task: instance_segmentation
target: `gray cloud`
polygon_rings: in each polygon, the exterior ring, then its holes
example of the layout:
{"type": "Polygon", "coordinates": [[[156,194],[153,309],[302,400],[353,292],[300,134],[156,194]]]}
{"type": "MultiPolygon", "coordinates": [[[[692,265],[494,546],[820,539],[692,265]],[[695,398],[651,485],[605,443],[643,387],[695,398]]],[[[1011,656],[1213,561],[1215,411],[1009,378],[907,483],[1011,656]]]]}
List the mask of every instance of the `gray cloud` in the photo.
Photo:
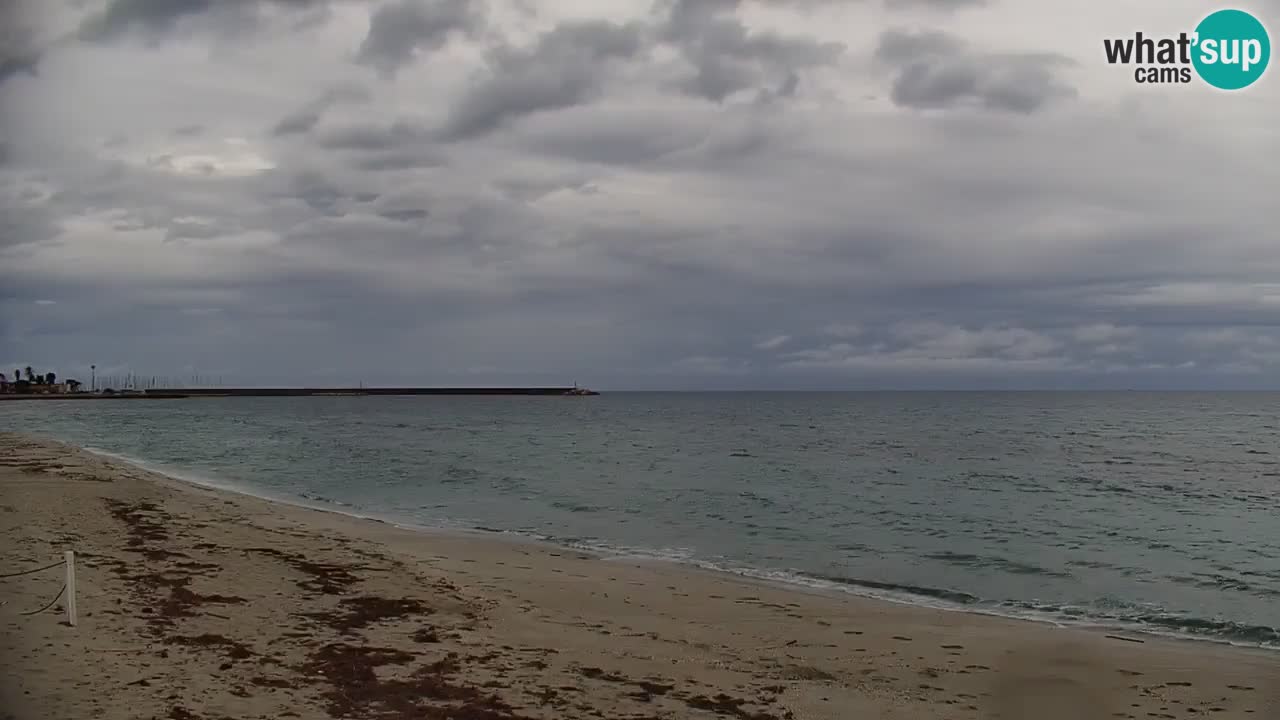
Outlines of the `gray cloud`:
{"type": "Polygon", "coordinates": [[[23,50],[7,47],[0,47],[0,84],[17,75],[23,73],[35,76],[39,61],[39,53],[33,50],[23,50]]]}
{"type": "Polygon", "coordinates": [[[876,56],[895,70],[890,97],[900,106],[918,109],[942,109],[971,104],[988,109],[1026,114],[1037,110],[1055,99],[1075,97],[1076,91],[1057,76],[1057,72],[1072,61],[1064,56],[1042,53],[981,53],[970,50],[959,39],[941,32],[910,33],[898,30],[889,30],[881,34],[876,56]]]}
{"type": "Polygon", "coordinates": [[[338,204],[346,198],[347,194],[321,173],[314,171],[304,171],[291,178],[288,189],[282,193],[283,197],[299,199],[312,209],[324,214],[342,214],[337,211],[338,204]]]}
{"type": "Polygon", "coordinates": [[[44,50],[37,41],[35,23],[39,15],[39,6],[28,0],[4,0],[0,5],[0,86],[4,85],[6,81],[21,74],[25,74],[34,77],[44,50]]]}
{"type": "Polygon", "coordinates": [[[278,136],[305,133],[309,132],[319,123],[322,111],[317,108],[308,106],[281,119],[275,126],[272,132],[278,136]]]}
{"type": "Polygon", "coordinates": [[[385,76],[392,76],[403,66],[411,61],[417,52],[430,52],[443,47],[453,33],[475,33],[482,25],[482,4],[471,0],[391,0],[378,7],[371,17],[368,32],[357,53],[357,62],[373,67],[385,76]]]}
{"type": "Polygon", "coordinates": [[[354,124],[333,128],[321,134],[318,141],[320,147],[333,150],[379,151],[399,150],[411,145],[428,142],[434,137],[429,129],[415,122],[401,120],[386,124],[354,124]]]}
{"type": "Polygon", "coordinates": [[[500,46],[490,53],[490,75],[473,87],[458,101],[445,124],[444,135],[450,139],[470,138],[490,132],[512,119],[540,112],[570,107],[582,103],[598,94],[611,60],[634,57],[640,50],[640,26],[636,24],[617,24],[604,21],[565,23],[543,34],[529,47],[500,46]]]}
{"type": "Polygon", "coordinates": [[[378,213],[379,216],[387,219],[404,222],[423,219],[427,217],[429,213],[425,210],[417,209],[403,209],[401,210],[383,210],[378,213]]]}
{"type": "Polygon", "coordinates": [[[448,161],[446,157],[432,145],[413,143],[397,149],[365,153],[353,161],[353,168],[371,172],[393,172],[438,167],[446,165],[448,161]]]}
{"type": "Polygon", "coordinates": [[[875,56],[882,61],[895,65],[908,65],[923,58],[936,57],[948,57],[963,54],[964,44],[960,39],[940,31],[909,32],[900,30],[887,30],[880,35],[875,56]]]}
{"type": "MultiPolygon", "coordinates": [[[[1280,365],[1279,283],[1269,189],[1280,184],[1280,170],[1257,159],[1280,153],[1280,138],[1264,111],[1276,103],[1273,83],[1218,101],[1185,88],[1136,88],[1087,57],[1068,70],[1088,102],[1064,103],[1071,40],[1020,23],[1000,2],[953,22],[1008,22],[1009,36],[1045,53],[1012,55],[956,24],[951,34],[888,32],[866,53],[860,33],[907,19],[880,2],[664,3],[661,7],[539,3],[534,18],[494,4],[482,28],[376,57],[401,78],[352,65],[365,38],[361,3],[347,3],[317,22],[319,5],[246,2],[116,24],[110,38],[141,37],[151,42],[72,42],[45,52],[38,75],[6,82],[0,113],[8,155],[0,173],[0,350],[73,377],[90,353],[100,365],[163,375],[191,365],[244,382],[348,382],[355,368],[373,383],[583,383],[611,388],[1154,387],[1257,387],[1272,384],[1280,365]],[[433,48],[443,51],[409,84],[406,63],[433,48]],[[923,107],[1000,112],[916,112],[923,107]],[[253,29],[250,43],[228,30],[253,29]]],[[[80,23],[81,13],[53,13],[32,37],[55,37],[80,23]]],[[[1098,27],[1127,27],[1144,19],[1110,6],[1094,8],[1098,27]]],[[[1049,25],[1062,5],[1039,6],[1049,25]]]]}
{"type": "Polygon", "coordinates": [[[113,41],[132,34],[155,41],[175,31],[182,23],[192,20],[203,20],[233,31],[252,27],[261,19],[263,6],[292,10],[317,12],[309,22],[317,22],[320,17],[326,16],[330,0],[108,0],[105,8],[85,18],[79,28],[79,38],[91,42],[113,41]]]}
{"type": "Polygon", "coordinates": [[[679,83],[685,92],[718,102],[741,90],[769,88],[784,96],[794,93],[799,83],[799,71],[805,68],[829,64],[835,61],[844,50],[844,45],[801,37],[790,37],[770,32],[751,32],[734,13],[741,3],[736,0],[674,0],[670,5],[665,22],[659,30],[659,37],[677,48],[693,71],[679,83]]]}
{"type": "Polygon", "coordinates": [[[989,0],[884,0],[886,7],[892,10],[911,10],[915,9],[949,11],[983,6],[989,4],[989,0]]]}
{"type": "Polygon", "coordinates": [[[518,140],[535,152],[588,164],[656,170],[726,171],[733,165],[748,165],[778,142],[782,142],[785,130],[774,125],[776,115],[762,108],[743,105],[738,116],[728,116],[708,105],[688,98],[681,98],[681,104],[661,108],[625,106],[615,107],[583,107],[564,113],[553,122],[533,123],[515,133],[518,140]],[[671,112],[673,107],[679,107],[681,112],[671,112]]]}
{"type": "Polygon", "coordinates": [[[344,103],[358,103],[369,102],[372,98],[371,93],[365,88],[358,86],[340,86],[331,89],[316,99],[282,118],[272,129],[273,134],[280,136],[308,133],[318,125],[324,113],[332,107],[344,103]]]}
{"type": "Polygon", "coordinates": [[[87,40],[99,40],[110,39],[133,29],[139,29],[156,33],[170,30],[181,18],[206,12],[213,6],[212,0],[112,0],[105,9],[87,19],[81,26],[81,37],[87,40]]]}

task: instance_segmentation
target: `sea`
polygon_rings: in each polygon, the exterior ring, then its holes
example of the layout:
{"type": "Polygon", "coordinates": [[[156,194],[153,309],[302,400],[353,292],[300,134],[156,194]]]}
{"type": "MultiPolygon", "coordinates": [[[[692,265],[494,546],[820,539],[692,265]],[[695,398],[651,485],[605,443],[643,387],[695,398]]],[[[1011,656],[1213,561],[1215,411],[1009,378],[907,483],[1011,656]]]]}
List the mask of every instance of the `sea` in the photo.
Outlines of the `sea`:
{"type": "Polygon", "coordinates": [[[618,558],[684,563],[773,581],[943,608],[1280,648],[1280,393],[1010,392],[760,393],[606,393],[596,397],[376,397],[210,398],[144,401],[33,401],[0,403],[0,428],[62,439],[194,482],[421,528],[485,531],[534,538],[618,558]]]}

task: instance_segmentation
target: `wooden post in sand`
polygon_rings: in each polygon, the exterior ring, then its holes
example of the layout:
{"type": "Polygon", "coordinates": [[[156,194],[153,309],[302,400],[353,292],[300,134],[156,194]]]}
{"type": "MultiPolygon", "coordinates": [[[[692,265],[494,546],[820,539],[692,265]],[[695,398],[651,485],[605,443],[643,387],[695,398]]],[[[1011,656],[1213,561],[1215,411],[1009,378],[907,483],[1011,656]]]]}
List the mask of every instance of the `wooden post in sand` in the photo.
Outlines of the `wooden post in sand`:
{"type": "Polygon", "coordinates": [[[74,557],[74,551],[69,550],[64,553],[66,569],[65,602],[68,623],[71,627],[75,627],[77,622],[76,607],[76,587],[74,557]]]}

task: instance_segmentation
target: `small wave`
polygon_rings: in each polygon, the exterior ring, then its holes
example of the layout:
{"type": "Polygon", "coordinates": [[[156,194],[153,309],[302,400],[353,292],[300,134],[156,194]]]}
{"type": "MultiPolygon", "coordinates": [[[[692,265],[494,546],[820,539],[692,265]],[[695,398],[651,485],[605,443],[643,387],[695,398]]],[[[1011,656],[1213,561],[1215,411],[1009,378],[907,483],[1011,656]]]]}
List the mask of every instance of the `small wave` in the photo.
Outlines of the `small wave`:
{"type": "MultiPolygon", "coordinates": [[[[1168,636],[1248,645],[1271,649],[1280,648],[1280,628],[1173,614],[1148,606],[1133,606],[1122,602],[1070,605],[984,599],[962,591],[797,571],[764,569],[721,560],[700,558],[694,550],[685,548],[652,549],[616,546],[593,538],[554,537],[529,530],[516,530],[482,526],[477,523],[439,519],[428,525],[405,524],[404,519],[333,509],[328,498],[275,495],[249,485],[209,477],[88,446],[88,451],[193,484],[288,504],[390,523],[402,528],[419,531],[441,531],[482,532],[547,543],[615,559],[671,562],[783,584],[847,592],[893,602],[1054,623],[1120,629],[1168,636]]],[[[1012,573],[1070,577],[1065,573],[999,558],[962,553],[942,552],[925,556],[940,561],[973,567],[990,567],[1012,573]]],[[[1271,576],[1268,572],[1245,572],[1241,574],[1271,576]]],[[[572,506],[583,512],[592,510],[591,506],[572,506]]],[[[1088,561],[1070,563],[1088,567],[1088,561]]],[[[1246,549],[1255,554],[1266,555],[1255,549],[1246,549]]]]}
{"type": "Polygon", "coordinates": [[[751,501],[764,507],[772,507],[775,502],[768,498],[749,491],[743,491],[739,493],[739,497],[751,501]]]}
{"type": "Polygon", "coordinates": [[[983,479],[1007,481],[1023,481],[1022,477],[1018,475],[1003,473],[989,473],[974,471],[966,474],[966,477],[973,479],[983,479]]]}
{"type": "Polygon", "coordinates": [[[1164,577],[1174,583],[1205,589],[1239,592],[1261,596],[1280,597],[1280,590],[1254,585],[1239,579],[1222,575],[1198,573],[1193,576],[1168,575],[1164,577]]]}
{"type": "Polygon", "coordinates": [[[1069,560],[1066,564],[1070,566],[1082,567],[1096,569],[1121,569],[1120,566],[1103,561],[1102,560],[1069,560]]]}
{"type": "Polygon", "coordinates": [[[339,514],[360,519],[393,524],[399,521],[377,515],[357,511],[357,506],[339,501],[309,497],[306,493],[287,494],[268,491],[248,484],[213,477],[188,470],[141,459],[124,454],[86,445],[82,448],[89,453],[116,460],[152,473],[164,476],[183,483],[258,499],[289,506],[339,514]]]}
{"type": "Polygon", "coordinates": [[[608,510],[609,508],[601,506],[558,501],[551,502],[552,507],[574,513],[585,513],[600,512],[608,510]]]}
{"type": "Polygon", "coordinates": [[[1253,646],[1269,649],[1280,648],[1280,629],[1261,625],[1256,625],[1155,611],[1148,606],[1138,606],[1121,601],[1112,600],[1083,606],[1015,601],[999,602],[1000,611],[993,614],[1063,623],[1073,625],[1123,630],[1184,639],[1202,640],[1253,646]]]}
{"type": "Polygon", "coordinates": [[[351,504],[325,496],[308,493],[300,493],[299,496],[304,499],[316,502],[346,507],[352,507],[351,504]]]}
{"type": "Polygon", "coordinates": [[[980,602],[980,598],[970,594],[958,591],[904,584],[885,583],[874,581],[821,574],[799,573],[801,576],[845,586],[903,593],[918,596],[938,599],[963,605],[970,605],[980,602]]]}
{"type": "Polygon", "coordinates": [[[1220,621],[1191,617],[1160,614],[1162,615],[1141,615],[1130,619],[1140,624],[1173,631],[1178,634],[1185,634],[1212,639],[1221,639],[1234,642],[1271,647],[1280,646],[1280,629],[1266,626],[1244,624],[1231,621],[1220,621]]]}
{"type": "Polygon", "coordinates": [[[471,468],[450,465],[445,469],[443,478],[439,481],[443,484],[464,484],[474,482],[480,478],[481,474],[478,470],[471,468]]]}
{"type": "Polygon", "coordinates": [[[961,566],[996,569],[1015,574],[1028,575],[1042,575],[1052,577],[1068,578],[1072,577],[1070,573],[1018,562],[997,556],[983,556],[966,553],[957,553],[949,551],[925,554],[923,557],[961,566]]]}

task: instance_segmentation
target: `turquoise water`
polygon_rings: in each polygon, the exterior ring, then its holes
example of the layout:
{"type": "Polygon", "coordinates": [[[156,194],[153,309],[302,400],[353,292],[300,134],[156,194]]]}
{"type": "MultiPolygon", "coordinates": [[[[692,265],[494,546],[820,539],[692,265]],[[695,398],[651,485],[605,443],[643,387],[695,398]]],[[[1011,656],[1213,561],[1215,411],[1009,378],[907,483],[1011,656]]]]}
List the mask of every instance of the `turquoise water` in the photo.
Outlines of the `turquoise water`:
{"type": "Polygon", "coordinates": [[[644,394],[578,398],[466,397],[239,398],[156,401],[0,403],[0,428],[50,436],[133,458],[183,476],[410,524],[517,532],[597,550],[677,560],[794,582],[935,605],[1074,622],[1098,623],[1280,647],[1280,395],[1222,393],[754,393],[644,394]]]}

